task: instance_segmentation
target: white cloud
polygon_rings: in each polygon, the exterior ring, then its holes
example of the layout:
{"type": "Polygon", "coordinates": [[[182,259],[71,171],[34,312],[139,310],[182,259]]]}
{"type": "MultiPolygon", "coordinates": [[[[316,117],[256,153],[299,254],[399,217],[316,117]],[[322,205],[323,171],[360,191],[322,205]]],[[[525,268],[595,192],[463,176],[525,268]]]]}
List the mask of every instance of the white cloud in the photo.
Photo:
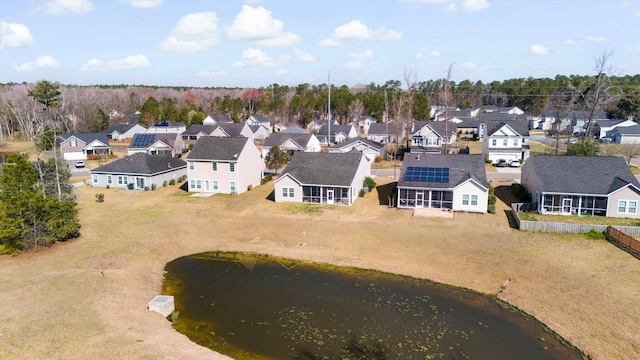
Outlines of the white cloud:
{"type": "Polygon", "coordinates": [[[141,55],[129,56],[123,59],[108,61],[103,61],[99,59],[92,59],[81,67],[80,67],[79,71],[84,72],[107,72],[112,71],[134,69],[139,68],[152,67],[146,56],[139,54],[141,55]]]}
{"type": "Polygon", "coordinates": [[[530,48],[530,52],[535,55],[548,55],[548,48],[545,47],[545,46],[537,44],[533,44],[530,48]]]}
{"type": "Polygon", "coordinates": [[[234,65],[236,67],[275,67],[280,66],[289,62],[290,60],[289,56],[285,55],[280,56],[278,59],[271,58],[268,54],[257,48],[249,48],[242,51],[242,59],[235,62],[234,65]]]}
{"type": "Polygon", "coordinates": [[[293,50],[299,60],[305,62],[312,62],[316,60],[316,58],[312,55],[298,48],[293,48],[293,50]]]}
{"type": "Polygon", "coordinates": [[[346,24],[337,27],[329,38],[321,41],[320,46],[338,46],[343,45],[343,40],[353,40],[360,41],[365,40],[396,41],[401,40],[403,36],[402,33],[392,30],[388,30],[384,28],[373,30],[358,20],[354,20],[346,24]]]}
{"type": "Polygon", "coordinates": [[[252,41],[261,46],[281,47],[294,45],[302,40],[300,36],[293,33],[283,31],[284,25],[282,21],[273,18],[271,11],[267,10],[263,7],[259,7],[255,8],[247,5],[243,5],[242,10],[234,19],[232,25],[225,28],[228,37],[235,40],[252,41]]]}
{"type": "Polygon", "coordinates": [[[223,71],[209,71],[203,70],[198,73],[197,76],[202,77],[209,78],[213,78],[226,77],[227,75],[227,73],[223,71]]]}
{"type": "Polygon", "coordinates": [[[437,57],[441,56],[441,53],[438,51],[434,51],[436,50],[429,52],[429,56],[433,57],[437,57]]]}
{"type": "Polygon", "coordinates": [[[372,50],[369,49],[361,53],[350,53],[347,55],[349,59],[343,66],[344,67],[352,69],[361,68],[365,64],[365,60],[373,59],[375,56],[372,50]]]}
{"type": "Polygon", "coordinates": [[[574,45],[578,43],[573,39],[571,38],[569,39],[565,41],[564,40],[564,44],[569,45],[574,45]]]}
{"type": "Polygon", "coordinates": [[[217,23],[217,15],[213,12],[202,12],[189,14],[181,18],[169,37],[160,43],[159,48],[162,50],[174,52],[200,52],[209,49],[218,44],[220,34],[217,23]]]}
{"type": "Polygon", "coordinates": [[[457,5],[455,3],[451,3],[443,10],[446,12],[457,12],[458,10],[457,5]]]}
{"type": "Polygon", "coordinates": [[[488,67],[486,66],[481,66],[473,62],[469,61],[465,62],[460,66],[465,69],[477,71],[484,71],[488,70],[488,67]]]}
{"type": "Polygon", "coordinates": [[[49,55],[45,55],[38,58],[34,61],[25,63],[18,66],[14,65],[13,69],[18,72],[32,72],[41,69],[55,68],[61,65],[58,61],[49,55]]]}
{"type": "Polygon", "coordinates": [[[163,0],[119,0],[120,2],[132,5],[133,7],[142,8],[152,8],[158,6],[162,4],[163,0]]]}
{"type": "Polygon", "coordinates": [[[417,53],[415,57],[417,59],[425,59],[429,57],[440,57],[441,55],[442,54],[438,51],[435,50],[431,51],[427,54],[417,53]]]}
{"type": "Polygon", "coordinates": [[[607,40],[607,38],[603,36],[587,36],[585,40],[588,42],[600,43],[608,41],[607,40]]]}
{"type": "Polygon", "coordinates": [[[0,21],[0,49],[10,48],[14,48],[29,47],[33,44],[33,38],[31,33],[28,27],[22,24],[16,23],[9,23],[4,21],[0,21]]]}
{"type": "Polygon", "coordinates": [[[469,12],[475,12],[483,10],[489,7],[490,5],[488,1],[489,0],[464,0],[461,5],[461,7],[465,10],[469,12]]]}
{"type": "Polygon", "coordinates": [[[93,9],[93,4],[87,0],[49,0],[46,4],[46,8],[48,13],[54,15],[69,13],[73,13],[77,14],[89,12],[93,9]]]}

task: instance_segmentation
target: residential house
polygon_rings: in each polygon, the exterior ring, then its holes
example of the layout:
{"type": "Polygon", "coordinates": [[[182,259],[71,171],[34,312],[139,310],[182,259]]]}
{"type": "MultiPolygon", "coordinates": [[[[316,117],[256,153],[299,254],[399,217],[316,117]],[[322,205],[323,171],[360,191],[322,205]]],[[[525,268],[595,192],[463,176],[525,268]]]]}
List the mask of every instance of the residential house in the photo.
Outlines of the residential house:
{"type": "Polygon", "coordinates": [[[146,133],[147,128],[139,124],[135,123],[133,124],[124,123],[120,124],[113,124],[108,127],[104,132],[109,140],[115,140],[119,141],[132,138],[136,133],[146,133]]]}
{"type": "Polygon", "coordinates": [[[500,107],[492,105],[484,105],[482,106],[481,107],[481,111],[485,113],[494,113],[511,114],[520,115],[525,114],[523,110],[516,106],[504,107],[500,107]]]}
{"type": "Polygon", "coordinates": [[[621,217],[640,218],[638,207],[640,200],[640,182],[631,172],[628,165],[622,157],[610,156],[572,156],[532,155],[524,164],[521,171],[521,181],[530,193],[536,209],[540,213],[574,215],[594,215],[610,217],[621,217]]]}
{"type": "Polygon", "coordinates": [[[161,154],[165,154],[177,157],[182,154],[182,151],[184,147],[184,142],[183,142],[180,134],[176,133],[143,133],[141,134],[135,134],[128,146],[127,153],[129,155],[142,152],[152,155],[161,154]]]}
{"type": "Polygon", "coordinates": [[[278,132],[294,134],[295,133],[311,133],[311,132],[299,126],[295,125],[291,125],[287,127],[285,127],[277,131],[278,132]]]}
{"type": "Polygon", "coordinates": [[[184,123],[173,121],[165,120],[151,126],[147,128],[147,133],[175,133],[180,134],[186,130],[186,126],[184,123]]]}
{"type": "Polygon", "coordinates": [[[246,123],[218,123],[217,125],[211,134],[211,136],[232,137],[245,137],[251,139],[253,142],[253,132],[246,123]]]}
{"type": "Polygon", "coordinates": [[[210,136],[217,127],[217,125],[212,124],[208,125],[200,124],[195,124],[190,126],[180,135],[185,145],[186,146],[195,145],[198,139],[205,136],[210,136]]]}
{"type": "Polygon", "coordinates": [[[434,106],[430,106],[430,119],[436,121],[442,116],[444,116],[444,113],[447,112],[460,111],[461,109],[457,107],[447,107],[439,105],[432,105],[434,106]]]}
{"type": "Polygon", "coordinates": [[[203,137],[199,139],[187,157],[188,192],[207,193],[240,194],[256,186],[260,185],[265,167],[264,161],[259,150],[251,140],[245,137],[222,137],[213,136],[209,137],[203,137]]]}
{"type": "Polygon", "coordinates": [[[440,112],[433,117],[433,121],[443,121],[447,120],[451,121],[455,123],[459,123],[472,118],[470,109],[466,109],[464,110],[452,110],[440,112]]]}
{"type": "Polygon", "coordinates": [[[206,125],[214,125],[224,123],[233,123],[233,120],[229,117],[225,115],[219,114],[215,114],[213,115],[209,115],[203,120],[203,124],[206,125]]]}
{"type": "Polygon", "coordinates": [[[617,127],[607,133],[607,137],[612,138],[614,142],[621,144],[640,144],[640,124],[637,124],[633,126],[623,127],[617,127]]]}
{"type": "Polygon", "coordinates": [[[106,133],[77,133],[75,134],[63,134],[59,136],[60,144],[60,150],[63,155],[64,160],[86,160],[89,155],[95,154],[108,155],[111,151],[106,133]]]}
{"type": "Polygon", "coordinates": [[[276,202],[291,202],[321,204],[332,204],[351,205],[359,195],[360,191],[364,186],[364,179],[371,175],[370,164],[363,153],[359,152],[337,153],[312,153],[296,152],[280,176],[274,181],[276,202]]]}
{"type": "Polygon", "coordinates": [[[478,154],[471,155],[451,154],[424,154],[415,153],[405,155],[397,187],[397,208],[424,208],[483,213],[487,213],[488,197],[488,188],[483,156],[478,154]]]}
{"type": "Polygon", "coordinates": [[[147,190],[165,185],[170,181],[187,175],[187,165],[185,161],[178,159],[166,154],[156,155],[152,155],[145,153],[136,153],[101,166],[90,171],[91,175],[92,186],[97,187],[126,188],[131,190],[138,189],[143,189],[147,190]]]}
{"type": "Polygon", "coordinates": [[[326,122],[317,130],[316,135],[321,144],[338,144],[347,140],[358,136],[356,128],[352,124],[340,125],[331,124],[330,127],[326,122]]]}
{"type": "Polygon", "coordinates": [[[590,111],[573,111],[571,116],[571,120],[572,130],[573,134],[580,134],[586,132],[589,121],[589,119],[595,123],[602,120],[608,120],[608,118],[605,111],[599,110],[594,111],[592,116],[590,111]]]}
{"type": "MultiPolygon", "coordinates": [[[[320,129],[322,127],[328,124],[328,120],[326,119],[317,119],[317,118],[312,120],[308,123],[306,127],[308,131],[315,133],[317,133],[320,129]]],[[[335,119],[331,121],[331,126],[339,125],[339,123],[335,119]]]]}
{"type": "Polygon", "coordinates": [[[262,156],[266,156],[272,147],[276,146],[291,155],[296,152],[321,152],[321,146],[319,141],[315,135],[311,133],[289,133],[281,132],[279,133],[271,133],[265,140],[262,146],[262,156]]]}
{"type": "Polygon", "coordinates": [[[515,114],[503,113],[482,113],[478,115],[478,123],[481,123],[489,121],[502,121],[523,120],[527,120],[528,122],[526,115],[515,114]]]}
{"type": "Polygon", "coordinates": [[[270,134],[272,130],[268,129],[261,125],[249,125],[249,129],[253,132],[252,138],[253,138],[255,142],[262,141],[267,138],[270,134]]]}
{"type": "Polygon", "coordinates": [[[413,127],[412,135],[411,152],[432,152],[439,153],[444,150],[444,144],[448,145],[453,144],[456,140],[457,124],[452,122],[440,121],[415,121],[413,127]]]}
{"type": "Polygon", "coordinates": [[[608,133],[614,129],[620,127],[626,127],[635,126],[639,124],[630,119],[625,120],[617,119],[613,119],[611,120],[596,120],[596,128],[599,129],[599,138],[608,137],[608,133]]]}
{"type": "Polygon", "coordinates": [[[508,160],[526,160],[529,156],[529,146],[528,142],[529,132],[527,120],[512,120],[508,121],[488,121],[479,124],[478,133],[481,139],[484,139],[482,143],[483,154],[492,162],[496,162],[501,159],[508,160]]]}
{"type": "Polygon", "coordinates": [[[245,122],[250,126],[254,126],[259,125],[265,127],[270,133],[271,129],[271,120],[262,115],[258,114],[252,114],[245,122]]]}
{"type": "Polygon", "coordinates": [[[366,115],[367,116],[362,116],[354,121],[357,128],[359,134],[367,134],[370,126],[373,124],[378,123],[377,119],[374,118],[370,116],[366,115]]]}
{"type": "Polygon", "coordinates": [[[385,144],[360,137],[356,137],[345,141],[328,149],[330,153],[344,153],[352,151],[362,152],[370,163],[374,162],[378,158],[382,158],[385,154],[385,144]]]}
{"type": "Polygon", "coordinates": [[[477,134],[479,122],[475,119],[468,119],[460,123],[457,123],[457,129],[458,133],[460,133],[462,138],[472,138],[477,134]]]}
{"type": "Polygon", "coordinates": [[[400,130],[396,121],[390,120],[386,123],[372,123],[369,128],[367,134],[366,138],[372,141],[384,143],[399,141],[405,136],[404,131],[397,131],[400,130]]]}

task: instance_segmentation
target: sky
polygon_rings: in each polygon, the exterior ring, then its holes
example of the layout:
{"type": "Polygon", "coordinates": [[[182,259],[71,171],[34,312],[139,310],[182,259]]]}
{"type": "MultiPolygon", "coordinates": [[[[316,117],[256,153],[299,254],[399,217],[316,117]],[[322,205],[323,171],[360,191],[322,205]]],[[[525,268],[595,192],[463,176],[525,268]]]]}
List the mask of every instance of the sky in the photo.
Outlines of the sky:
{"type": "Polygon", "coordinates": [[[487,82],[518,78],[594,74],[596,59],[607,53],[614,75],[640,75],[640,0],[281,0],[0,0],[0,83],[49,81],[70,85],[128,85],[260,88],[273,84],[293,86],[305,83],[316,85],[330,82],[335,85],[383,84],[390,80],[418,82],[445,78],[451,66],[451,81],[471,80],[487,82]]]}

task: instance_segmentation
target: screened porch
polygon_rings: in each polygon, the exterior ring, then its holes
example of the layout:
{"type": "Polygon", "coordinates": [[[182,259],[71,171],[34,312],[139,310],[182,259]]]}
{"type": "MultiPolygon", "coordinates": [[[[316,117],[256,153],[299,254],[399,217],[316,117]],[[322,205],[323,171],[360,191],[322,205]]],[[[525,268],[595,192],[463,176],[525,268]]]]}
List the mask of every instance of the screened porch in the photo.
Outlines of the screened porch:
{"type": "Polygon", "coordinates": [[[351,205],[354,199],[354,195],[349,187],[336,187],[314,186],[303,186],[303,197],[302,199],[303,203],[330,204],[336,204],[351,205]]]}
{"type": "Polygon", "coordinates": [[[608,198],[603,197],[562,194],[548,194],[544,193],[540,195],[538,210],[541,213],[547,213],[581,215],[591,215],[606,216],[608,198]]]}
{"type": "Polygon", "coordinates": [[[405,208],[425,208],[448,209],[453,209],[453,191],[424,189],[425,190],[409,189],[399,189],[398,200],[398,207],[405,208]]]}

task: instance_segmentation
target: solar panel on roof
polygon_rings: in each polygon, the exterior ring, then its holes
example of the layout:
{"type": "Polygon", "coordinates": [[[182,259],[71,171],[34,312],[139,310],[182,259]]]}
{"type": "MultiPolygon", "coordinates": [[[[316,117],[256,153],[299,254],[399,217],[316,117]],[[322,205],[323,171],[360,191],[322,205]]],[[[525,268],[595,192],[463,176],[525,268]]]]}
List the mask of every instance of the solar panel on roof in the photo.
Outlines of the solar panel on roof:
{"type": "Polygon", "coordinates": [[[136,135],[133,140],[131,146],[134,147],[145,147],[149,145],[153,142],[155,138],[155,134],[136,134],[136,135]]]}
{"type": "Polygon", "coordinates": [[[425,182],[448,183],[449,181],[449,168],[435,167],[418,167],[408,166],[405,175],[405,181],[414,182],[425,182]]]}

